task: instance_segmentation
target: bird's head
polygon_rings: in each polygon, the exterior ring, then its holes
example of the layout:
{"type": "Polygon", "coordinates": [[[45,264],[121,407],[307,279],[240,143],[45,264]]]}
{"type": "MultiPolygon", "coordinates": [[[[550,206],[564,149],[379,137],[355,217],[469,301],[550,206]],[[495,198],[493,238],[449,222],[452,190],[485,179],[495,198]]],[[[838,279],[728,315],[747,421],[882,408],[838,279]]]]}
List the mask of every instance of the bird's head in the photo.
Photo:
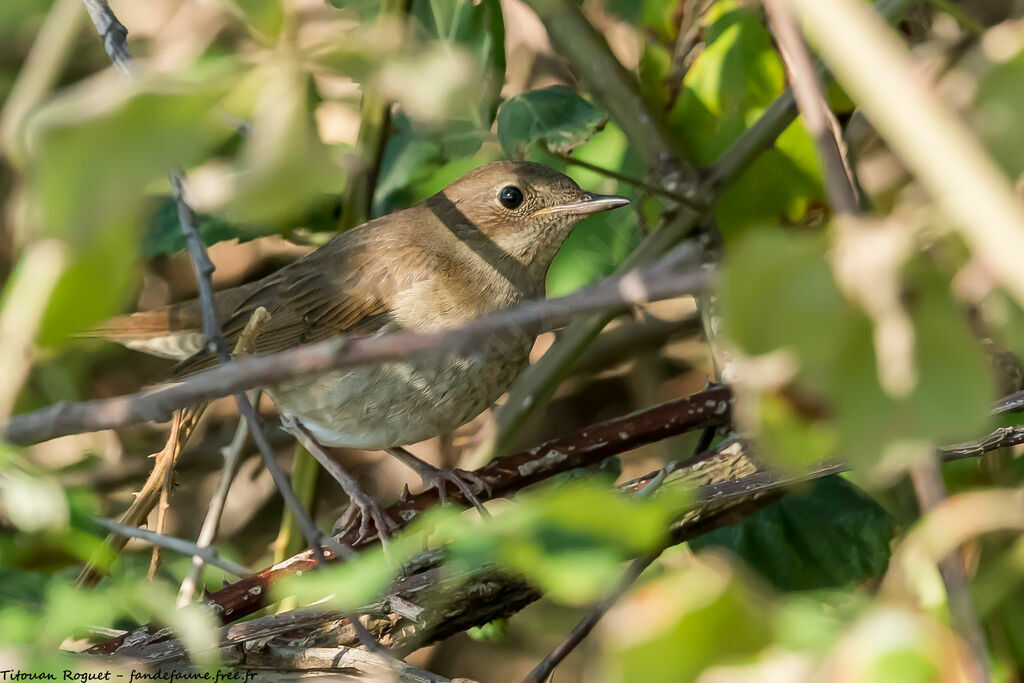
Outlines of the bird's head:
{"type": "Polygon", "coordinates": [[[555,254],[576,223],[591,214],[627,205],[630,201],[624,197],[586,192],[571,178],[542,164],[522,161],[505,161],[486,164],[464,175],[426,202],[428,208],[462,239],[471,243],[477,241],[489,242],[507,255],[524,265],[533,265],[545,272],[555,254]]]}

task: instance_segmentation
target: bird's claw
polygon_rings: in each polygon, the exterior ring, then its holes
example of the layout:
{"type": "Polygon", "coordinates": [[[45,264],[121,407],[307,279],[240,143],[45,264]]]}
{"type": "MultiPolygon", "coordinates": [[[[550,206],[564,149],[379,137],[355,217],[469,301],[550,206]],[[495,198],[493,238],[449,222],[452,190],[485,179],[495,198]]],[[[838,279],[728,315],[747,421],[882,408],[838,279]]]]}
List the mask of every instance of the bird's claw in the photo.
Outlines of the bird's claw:
{"type": "Polygon", "coordinates": [[[343,535],[348,533],[354,528],[358,528],[359,532],[353,544],[357,544],[370,539],[376,536],[385,544],[387,539],[398,526],[380,507],[372,498],[364,493],[360,492],[350,495],[349,505],[334,526],[336,532],[343,535]]]}
{"type": "Polygon", "coordinates": [[[424,488],[435,488],[438,492],[439,501],[442,506],[447,503],[446,483],[451,483],[461,494],[464,499],[471,504],[484,516],[489,514],[478,497],[477,492],[486,492],[489,497],[492,492],[492,487],[486,480],[475,473],[460,469],[445,470],[438,469],[420,474],[424,488]]]}

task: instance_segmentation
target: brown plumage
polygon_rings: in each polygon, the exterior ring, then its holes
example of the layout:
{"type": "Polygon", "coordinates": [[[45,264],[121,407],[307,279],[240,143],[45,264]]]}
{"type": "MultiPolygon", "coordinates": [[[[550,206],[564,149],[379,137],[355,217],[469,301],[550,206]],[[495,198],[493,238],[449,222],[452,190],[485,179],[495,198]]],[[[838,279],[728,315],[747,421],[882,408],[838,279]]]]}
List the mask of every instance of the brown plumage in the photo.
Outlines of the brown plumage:
{"type": "MultiPolygon", "coordinates": [[[[255,340],[254,353],[267,354],[340,334],[369,336],[399,329],[426,331],[456,327],[480,316],[543,295],[545,276],[554,256],[573,226],[587,214],[627,204],[627,199],[584,193],[572,179],[543,165],[526,162],[497,162],[475,169],[419,205],[371,221],[339,235],[315,251],[263,279],[216,293],[216,308],[230,348],[259,306],[272,315],[255,340]]],[[[533,338],[524,334],[492,339],[468,356],[447,355],[414,363],[398,362],[331,372],[266,388],[284,414],[299,419],[324,444],[381,449],[404,445],[449,431],[473,418],[505,391],[526,364],[533,338]]],[[[117,318],[96,331],[98,335],[148,353],[180,359],[171,373],[177,378],[212,366],[217,359],[202,347],[200,308],[195,300],[158,310],[117,318]]]]}

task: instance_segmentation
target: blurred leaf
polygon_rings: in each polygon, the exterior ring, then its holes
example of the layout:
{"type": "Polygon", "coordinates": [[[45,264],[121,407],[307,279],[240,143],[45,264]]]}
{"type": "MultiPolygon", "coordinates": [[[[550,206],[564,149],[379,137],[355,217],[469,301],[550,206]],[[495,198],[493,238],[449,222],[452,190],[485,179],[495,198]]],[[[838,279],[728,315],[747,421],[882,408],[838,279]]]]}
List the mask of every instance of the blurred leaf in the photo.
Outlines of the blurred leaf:
{"type": "Polygon", "coordinates": [[[482,75],[471,106],[475,110],[467,117],[477,130],[487,130],[493,122],[505,73],[505,35],[503,17],[498,0],[414,0],[410,13],[429,39],[440,41],[444,45],[459,45],[467,51],[482,75]]]}
{"type": "Polygon", "coordinates": [[[846,328],[851,324],[852,309],[839,290],[825,257],[825,242],[820,236],[792,236],[776,229],[764,229],[752,233],[735,244],[727,254],[721,289],[721,311],[725,333],[748,355],[765,354],[780,348],[791,349],[806,368],[819,374],[830,365],[837,352],[836,340],[844,337],[846,328]]]}
{"type": "Polygon", "coordinates": [[[133,85],[104,78],[95,79],[62,96],[39,112],[30,123],[32,158],[26,171],[28,214],[35,229],[60,238],[71,247],[71,261],[54,292],[40,332],[40,343],[49,346],[119,310],[136,278],[135,260],[136,228],[147,185],[163,179],[170,168],[195,162],[203,153],[231,132],[207,121],[207,112],[224,95],[223,69],[216,73],[197,83],[147,81],[133,85]]]}
{"type": "Polygon", "coordinates": [[[7,606],[14,603],[38,608],[43,601],[48,578],[40,572],[19,570],[3,567],[0,570],[0,607],[7,606]]]}
{"type": "Polygon", "coordinates": [[[309,78],[292,62],[281,60],[261,69],[260,88],[254,109],[251,129],[232,168],[220,170],[220,180],[228,188],[221,201],[208,209],[231,223],[261,227],[279,226],[308,213],[313,206],[324,201],[326,195],[339,192],[345,183],[345,170],[319,138],[314,123],[308,95],[309,78]]]}
{"type": "Polygon", "coordinates": [[[467,635],[474,640],[484,642],[500,643],[508,638],[509,630],[508,619],[499,619],[487,623],[481,626],[471,628],[467,631],[467,635]]]}
{"type": "Polygon", "coordinates": [[[147,185],[165,177],[171,167],[188,165],[218,141],[231,133],[203,122],[211,108],[224,93],[222,78],[196,85],[150,81],[132,87],[120,80],[97,79],[59,98],[38,113],[29,124],[33,158],[28,169],[30,207],[42,230],[61,238],[74,247],[85,248],[106,225],[135,217],[147,185]]]}
{"type": "Polygon", "coordinates": [[[986,430],[989,423],[989,404],[996,394],[992,366],[968,324],[965,312],[953,298],[950,280],[920,262],[909,273],[915,296],[910,307],[915,329],[916,359],[918,366],[919,380],[909,399],[912,405],[913,427],[921,436],[935,443],[954,443],[970,439],[986,430]]]}
{"type": "Polygon", "coordinates": [[[894,531],[894,519],[869,496],[841,477],[833,476],[815,481],[784,495],[781,499],[735,525],[715,530],[689,542],[696,551],[712,547],[724,547],[743,559],[748,566],[781,590],[806,590],[849,586],[881,575],[887,568],[894,531]]]}
{"type": "Polygon", "coordinates": [[[32,476],[14,469],[10,469],[0,476],[0,514],[21,530],[29,533],[48,529],[59,530],[66,528],[69,520],[69,510],[63,488],[54,479],[32,476]]]}
{"type": "Polygon", "coordinates": [[[1015,59],[993,66],[979,81],[976,99],[976,119],[982,137],[991,153],[1011,178],[1017,178],[1024,170],[1024,128],[1020,124],[1019,114],[1024,108],[1024,55],[1015,59]]]}
{"type": "Polygon", "coordinates": [[[441,521],[436,530],[437,537],[448,539],[452,562],[465,567],[477,567],[490,561],[525,576],[556,600],[574,604],[586,604],[605,592],[621,573],[621,563],[628,558],[651,550],[664,540],[671,520],[685,507],[685,494],[677,490],[667,490],[650,500],[634,501],[587,479],[559,487],[522,494],[518,505],[501,515],[487,521],[484,534],[479,527],[471,532],[459,523],[441,521]]]}
{"type": "Polygon", "coordinates": [[[607,4],[607,10],[616,15],[635,25],[652,29],[662,38],[669,41],[674,40],[677,32],[677,24],[674,19],[679,7],[677,0],[610,0],[607,4]]]}
{"type": "Polygon", "coordinates": [[[696,680],[701,672],[712,665],[735,663],[754,654],[771,642],[773,633],[770,605],[753,587],[742,580],[721,559],[706,556],[683,571],[674,571],[629,594],[602,622],[603,652],[602,674],[610,681],[642,681],[646,683],[677,683],[696,680]]]}
{"type": "Polygon", "coordinates": [[[138,278],[137,247],[137,236],[134,224],[123,219],[119,222],[112,220],[104,228],[93,233],[93,240],[79,248],[72,263],[61,277],[48,304],[39,335],[39,343],[46,346],[54,346],[67,342],[71,334],[85,329],[111,315],[120,311],[138,278]]]}
{"type": "Polygon", "coordinates": [[[603,113],[571,90],[563,86],[553,86],[514,96],[504,102],[498,112],[497,121],[498,137],[507,154],[514,158],[522,158],[532,144],[542,143],[554,151],[565,152],[586,141],[607,120],[603,113]]]}
{"type": "Polygon", "coordinates": [[[248,24],[259,32],[269,37],[274,37],[279,34],[284,23],[285,11],[282,0],[229,0],[231,4],[237,8],[243,16],[248,24]]]}

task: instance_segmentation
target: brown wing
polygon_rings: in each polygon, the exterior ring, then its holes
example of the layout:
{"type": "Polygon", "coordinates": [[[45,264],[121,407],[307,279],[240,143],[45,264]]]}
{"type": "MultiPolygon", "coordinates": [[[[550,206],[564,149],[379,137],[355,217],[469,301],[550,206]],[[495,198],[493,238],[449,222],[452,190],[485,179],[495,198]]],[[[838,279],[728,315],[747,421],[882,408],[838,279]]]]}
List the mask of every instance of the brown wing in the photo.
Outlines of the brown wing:
{"type": "MultiPolygon", "coordinates": [[[[263,306],[272,316],[253,341],[256,354],[267,354],[343,334],[359,336],[373,335],[392,322],[389,310],[398,282],[388,265],[393,259],[378,256],[388,252],[389,236],[369,232],[373,226],[369,224],[337,237],[316,251],[261,280],[221,294],[228,305],[218,305],[223,331],[229,347],[233,347],[256,309],[263,306]]],[[[177,378],[209,368],[218,362],[214,353],[202,350],[173,367],[171,376],[177,378]]],[[[401,251],[399,245],[389,245],[401,251]]]]}

